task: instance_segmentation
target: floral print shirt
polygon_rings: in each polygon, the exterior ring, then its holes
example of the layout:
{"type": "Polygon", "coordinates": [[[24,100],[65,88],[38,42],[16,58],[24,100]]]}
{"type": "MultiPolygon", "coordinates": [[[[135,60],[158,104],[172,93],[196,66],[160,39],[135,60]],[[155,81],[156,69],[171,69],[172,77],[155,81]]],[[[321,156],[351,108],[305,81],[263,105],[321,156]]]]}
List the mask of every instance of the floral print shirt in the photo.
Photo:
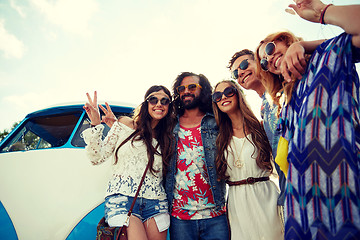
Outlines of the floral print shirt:
{"type": "Polygon", "coordinates": [[[178,134],[179,139],[177,149],[178,153],[177,164],[176,182],[174,192],[174,198],[172,212],[172,216],[184,220],[190,220],[211,218],[220,215],[224,213],[224,208],[219,211],[215,211],[215,205],[213,195],[209,183],[209,178],[204,159],[204,150],[201,135],[201,127],[199,126],[192,128],[187,128],[180,126],[180,130],[178,134]]]}

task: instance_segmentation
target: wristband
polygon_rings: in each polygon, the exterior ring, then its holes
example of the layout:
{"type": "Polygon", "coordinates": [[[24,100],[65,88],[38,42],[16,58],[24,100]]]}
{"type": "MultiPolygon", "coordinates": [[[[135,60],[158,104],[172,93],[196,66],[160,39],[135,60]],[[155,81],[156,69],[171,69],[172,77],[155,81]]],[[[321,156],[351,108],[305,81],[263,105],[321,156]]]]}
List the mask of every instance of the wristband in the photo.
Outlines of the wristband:
{"type": "Polygon", "coordinates": [[[323,8],[320,15],[320,23],[325,25],[326,24],[324,20],[324,16],[326,11],[329,6],[333,5],[334,4],[329,4],[323,8]]]}

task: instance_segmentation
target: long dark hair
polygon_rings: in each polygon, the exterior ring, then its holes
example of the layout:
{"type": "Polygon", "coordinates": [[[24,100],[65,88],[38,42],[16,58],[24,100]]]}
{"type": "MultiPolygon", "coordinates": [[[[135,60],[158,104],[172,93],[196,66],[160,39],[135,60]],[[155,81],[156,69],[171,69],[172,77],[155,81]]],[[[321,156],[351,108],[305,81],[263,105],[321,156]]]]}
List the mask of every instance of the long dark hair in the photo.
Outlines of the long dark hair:
{"type": "Polygon", "coordinates": [[[151,93],[156,92],[163,90],[167,94],[171,101],[171,94],[169,90],[165,87],[161,85],[155,85],[150,87],[145,94],[143,103],[139,105],[135,112],[134,121],[135,131],[120,144],[116,150],[115,155],[115,164],[118,162],[117,153],[121,146],[131,139],[132,145],[134,141],[143,141],[147,148],[147,154],[149,161],[150,166],[150,170],[153,174],[157,172],[153,167],[154,159],[154,154],[161,155],[163,163],[163,174],[165,175],[171,156],[172,158],[173,151],[172,144],[173,140],[173,136],[172,132],[174,123],[174,106],[172,101],[170,102],[169,107],[168,113],[165,117],[161,119],[154,129],[151,128],[151,121],[152,119],[148,111],[148,101],[146,101],[147,98],[151,93]],[[158,145],[154,148],[152,144],[153,131],[158,145]],[[161,153],[156,150],[160,146],[161,153]]]}
{"type": "Polygon", "coordinates": [[[182,72],[182,73],[178,75],[173,84],[173,88],[175,111],[178,116],[182,116],[183,115],[185,110],[182,102],[178,93],[176,89],[181,83],[184,78],[190,76],[199,78],[199,83],[201,86],[201,92],[199,98],[199,108],[201,112],[206,113],[212,113],[211,99],[212,87],[208,79],[202,74],[197,74],[190,72],[182,72]]]}
{"type": "MultiPolygon", "coordinates": [[[[244,136],[251,142],[255,149],[251,156],[253,156],[257,148],[258,154],[256,161],[259,168],[272,172],[271,157],[271,148],[264,129],[262,125],[258,120],[249,107],[244,97],[241,89],[238,83],[230,80],[224,80],[217,84],[214,89],[221,83],[227,83],[232,86],[237,90],[238,102],[238,107],[242,117],[244,136]],[[246,137],[249,132],[251,135],[251,141],[246,137]]],[[[231,120],[227,114],[223,112],[218,108],[217,104],[213,102],[212,104],[216,121],[219,127],[219,133],[216,140],[216,144],[218,152],[215,163],[219,179],[226,179],[229,177],[225,175],[228,164],[225,157],[228,153],[228,149],[233,133],[233,128],[231,120]]]]}

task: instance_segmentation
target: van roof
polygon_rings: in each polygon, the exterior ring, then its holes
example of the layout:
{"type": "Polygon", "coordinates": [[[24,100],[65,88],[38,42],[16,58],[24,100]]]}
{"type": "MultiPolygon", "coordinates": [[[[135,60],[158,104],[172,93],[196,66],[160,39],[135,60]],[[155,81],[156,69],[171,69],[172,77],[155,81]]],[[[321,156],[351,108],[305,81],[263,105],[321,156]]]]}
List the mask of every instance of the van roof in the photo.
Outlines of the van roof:
{"type": "MultiPolygon", "coordinates": [[[[60,114],[70,112],[78,111],[82,111],[83,109],[84,104],[82,103],[75,104],[73,103],[69,103],[67,104],[63,104],[50,107],[43,109],[30,113],[25,117],[27,118],[38,117],[43,116],[60,114]]],[[[129,113],[133,111],[135,107],[130,105],[130,104],[119,103],[121,104],[109,104],[111,108],[114,112],[122,112],[129,113]]],[[[104,106],[106,105],[102,104],[100,104],[104,106]]]]}

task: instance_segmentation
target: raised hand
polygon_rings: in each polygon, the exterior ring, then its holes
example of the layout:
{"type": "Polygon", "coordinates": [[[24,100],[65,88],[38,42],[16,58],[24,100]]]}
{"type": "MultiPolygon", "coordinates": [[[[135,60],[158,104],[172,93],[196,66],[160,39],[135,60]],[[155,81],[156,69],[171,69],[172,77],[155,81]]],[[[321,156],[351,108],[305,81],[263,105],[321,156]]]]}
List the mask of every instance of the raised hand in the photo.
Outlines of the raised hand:
{"type": "Polygon", "coordinates": [[[315,23],[320,23],[321,11],[327,6],[324,4],[319,0],[294,0],[295,4],[290,4],[289,7],[293,9],[300,17],[304,19],[315,23]]]}
{"type": "Polygon", "coordinates": [[[88,101],[83,107],[85,110],[91,122],[91,125],[97,125],[101,123],[100,114],[100,112],[97,103],[97,93],[95,90],[94,94],[94,98],[92,99],[89,94],[90,93],[86,93],[88,100],[88,101]]]}
{"type": "Polygon", "coordinates": [[[115,121],[116,123],[117,119],[116,117],[112,111],[108,103],[106,102],[105,101],[106,108],[105,108],[101,105],[99,105],[99,106],[104,113],[106,115],[102,116],[102,122],[103,122],[108,126],[111,128],[115,121]]]}
{"type": "Polygon", "coordinates": [[[296,42],[292,44],[291,44],[289,48],[287,50],[284,56],[280,66],[281,72],[285,80],[289,82],[292,80],[290,75],[292,74],[296,79],[300,79],[302,78],[302,74],[304,74],[307,64],[305,58],[305,51],[304,47],[299,43],[301,42],[296,42]]]}

